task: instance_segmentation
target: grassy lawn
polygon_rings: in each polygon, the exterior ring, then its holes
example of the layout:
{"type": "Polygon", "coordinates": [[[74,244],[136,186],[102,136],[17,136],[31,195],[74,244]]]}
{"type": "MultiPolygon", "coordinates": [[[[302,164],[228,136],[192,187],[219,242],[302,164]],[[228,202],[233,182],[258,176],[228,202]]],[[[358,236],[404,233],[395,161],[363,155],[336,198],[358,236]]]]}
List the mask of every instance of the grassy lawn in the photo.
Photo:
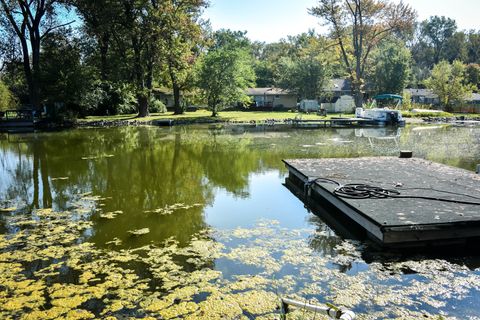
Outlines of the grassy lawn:
{"type": "MultiPolygon", "coordinates": [[[[330,114],[325,117],[319,116],[314,113],[309,114],[292,112],[284,112],[252,111],[247,112],[243,111],[222,111],[217,118],[211,118],[211,111],[203,110],[199,110],[194,112],[186,112],[181,115],[175,115],[171,112],[165,113],[152,113],[149,117],[137,118],[136,114],[132,114],[111,116],[90,116],[85,119],[78,119],[79,122],[112,121],[120,120],[123,121],[133,121],[137,120],[142,121],[165,120],[185,120],[198,121],[215,119],[227,121],[246,122],[254,121],[259,122],[272,119],[276,120],[293,119],[295,118],[304,120],[327,119],[334,117],[354,117],[354,114],[330,114]]],[[[466,119],[480,116],[477,114],[469,114],[433,113],[414,113],[403,111],[402,113],[405,118],[438,117],[444,117],[465,116],[466,119]]]]}
{"type": "Polygon", "coordinates": [[[155,113],[150,115],[149,117],[141,118],[136,118],[136,114],[109,116],[90,116],[85,119],[78,119],[79,122],[110,121],[120,120],[133,121],[137,120],[141,121],[164,120],[173,119],[171,120],[182,119],[188,120],[211,119],[216,119],[230,121],[248,122],[253,120],[256,121],[261,121],[273,119],[277,120],[292,119],[296,117],[306,120],[321,119],[327,119],[333,117],[352,117],[354,114],[332,114],[325,117],[318,116],[314,113],[307,114],[292,112],[276,112],[254,111],[245,112],[241,111],[222,111],[217,118],[211,118],[211,112],[206,110],[199,110],[194,112],[186,112],[181,115],[175,115],[171,112],[159,114],[155,113]]]}

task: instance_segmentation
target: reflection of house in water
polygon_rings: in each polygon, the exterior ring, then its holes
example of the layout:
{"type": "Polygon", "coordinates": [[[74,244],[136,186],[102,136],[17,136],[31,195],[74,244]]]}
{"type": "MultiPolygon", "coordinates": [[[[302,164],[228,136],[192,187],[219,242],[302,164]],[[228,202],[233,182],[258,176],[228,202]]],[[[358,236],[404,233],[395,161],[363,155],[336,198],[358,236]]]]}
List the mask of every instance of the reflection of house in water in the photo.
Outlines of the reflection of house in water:
{"type": "Polygon", "coordinates": [[[391,141],[395,143],[396,147],[399,147],[399,140],[401,135],[402,129],[401,127],[382,127],[378,128],[365,128],[355,129],[355,136],[362,138],[367,138],[371,147],[373,148],[381,142],[379,141],[391,141]]]}

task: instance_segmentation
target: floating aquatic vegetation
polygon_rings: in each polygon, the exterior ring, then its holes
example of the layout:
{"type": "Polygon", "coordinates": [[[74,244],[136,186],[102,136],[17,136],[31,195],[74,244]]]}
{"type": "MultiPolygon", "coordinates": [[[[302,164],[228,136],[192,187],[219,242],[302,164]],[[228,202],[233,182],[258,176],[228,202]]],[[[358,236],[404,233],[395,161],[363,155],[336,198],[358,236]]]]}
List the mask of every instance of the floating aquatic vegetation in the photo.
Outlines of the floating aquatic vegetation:
{"type": "Polygon", "coordinates": [[[70,179],[68,178],[70,177],[54,177],[50,179],[52,180],[51,181],[66,180],[70,179]]]}
{"type": "Polygon", "coordinates": [[[122,242],[119,238],[115,237],[113,240],[106,242],[107,245],[112,244],[116,246],[120,246],[122,243],[122,242]]]}
{"type": "MultiPolygon", "coordinates": [[[[207,229],[193,236],[189,242],[182,245],[174,238],[132,249],[111,249],[122,243],[119,237],[107,242],[109,249],[101,249],[83,238],[83,233],[92,227],[92,222],[85,219],[78,219],[78,209],[90,210],[80,207],[81,200],[79,206],[70,212],[56,212],[51,209],[34,210],[31,214],[5,216],[6,222],[20,229],[12,233],[0,235],[0,318],[51,319],[90,319],[99,318],[110,319],[136,317],[147,319],[232,319],[246,317],[264,319],[278,318],[278,295],[284,295],[301,300],[306,298],[317,303],[329,302],[354,308],[361,319],[396,318],[402,319],[434,317],[433,313],[449,315],[449,300],[457,302],[475,295],[480,289],[480,275],[463,266],[440,260],[423,259],[370,264],[369,268],[350,274],[345,273],[358,262],[362,262],[360,243],[336,240],[328,253],[318,254],[307,240],[313,236],[312,230],[291,230],[283,228],[275,221],[261,221],[253,228],[216,231],[207,229]],[[238,274],[234,269],[225,275],[223,263],[240,268],[238,274]],[[419,274],[418,278],[404,277],[404,271],[419,274]],[[341,264],[341,268],[329,266],[332,262],[341,264]]],[[[309,314],[298,310],[290,313],[288,319],[310,319],[309,314]]],[[[320,231],[315,234],[319,243],[331,241],[331,235],[320,231]]],[[[90,195],[80,196],[95,201],[101,198],[90,195]]]]}
{"type": "Polygon", "coordinates": [[[135,236],[139,236],[144,235],[150,233],[150,229],[148,228],[141,228],[143,229],[132,230],[128,231],[128,233],[135,236]]]}
{"type": "Polygon", "coordinates": [[[83,160],[93,160],[105,158],[110,158],[115,156],[111,154],[102,154],[104,155],[92,156],[85,156],[80,158],[83,160]]]}
{"type": "Polygon", "coordinates": [[[118,215],[123,213],[123,211],[119,210],[118,211],[108,212],[103,213],[99,214],[99,217],[102,219],[106,219],[108,220],[115,219],[118,215]]]}
{"type": "Polygon", "coordinates": [[[194,203],[196,204],[187,205],[183,203],[177,203],[175,204],[169,205],[165,205],[165,207],[159,208],[152,210],[148,210],[144,212],[149,213],[155,213],[161,215],[170,215],[174,213],[176,211],[181,209],[185,210],[196,207],[202,206],[202,204],[194,203]]]}

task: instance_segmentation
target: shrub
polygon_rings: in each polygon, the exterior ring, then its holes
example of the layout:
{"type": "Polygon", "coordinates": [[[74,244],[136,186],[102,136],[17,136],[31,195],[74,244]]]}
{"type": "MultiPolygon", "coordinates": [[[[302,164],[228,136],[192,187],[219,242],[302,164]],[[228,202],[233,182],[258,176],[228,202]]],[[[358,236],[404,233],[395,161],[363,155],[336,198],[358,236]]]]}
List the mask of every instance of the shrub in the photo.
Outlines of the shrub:
{"type": "Polygon", "coordinates": [[[437,117],[435,118],[442,117],[453,117],[454,115],[450,113],[446,112],[402,112],[402,116],[406,118],[414,118],[433,117],[437,117]]]}
{"type": "Polygon", "coordinates": [[[14,96],[7,86],[1,81],[0,82],[0,111],[4,111],[8,109],[13,109],[17,106],[17,102],[14,96]]]}
{"type": "Polygon", "coordinates": [[[150,101],[149,111],[153,113],[163,113],[167,112],[167,109],[164,103],[163,102],[152,97],[150,101]]]}
{"type": "Polygon", "coordinates": [[[132,87],[130,85],[122,83],[116,83],[105,81],[96,81],[83,98],[81,103],[86,109],[88,114],[101,115],[112,115],[137,112],[137,103],[135,94],[132,87]]]}

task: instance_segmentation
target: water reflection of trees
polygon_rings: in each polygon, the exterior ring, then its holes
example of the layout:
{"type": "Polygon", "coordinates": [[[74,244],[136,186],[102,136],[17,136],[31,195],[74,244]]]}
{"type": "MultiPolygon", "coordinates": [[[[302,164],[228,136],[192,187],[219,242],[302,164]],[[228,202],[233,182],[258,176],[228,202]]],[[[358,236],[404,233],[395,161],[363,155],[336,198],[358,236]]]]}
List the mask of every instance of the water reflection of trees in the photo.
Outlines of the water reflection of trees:
{"type": "MultiPolygon", "coordinates": [[[[394,141],[383,140],[380,148],[372,148],[367,138],[351,129],[334,129],[271,131],[235,133],[228,127],[212,130],[205,127],[141,128],[123,128],[76,130],[54,133],[40,133],[21,135],[2,135],[0,142],[1,198],[21,200],[31,208],[53,207],[59,210],[69,210],[69,203],[76,195],[87,192],[107,198],[102,203],[101,211],[123,210],[124,214],[118,216],[113,223],[95,218],[94,239],[100,243],[123,234],[124,239],[133,242],[138,240],[125,238],[126,231],[137,228],[150,227],[151,232],[143,241],[166,238],[173,236],[184,242],[189,240],[192,234],[206,227],[202,210],[214,200],[215,188],[222,188],[238,197],[248,197],[250,175],[269,169],[285,170],[281,158],[328,157],[352,157],[376,155],[396,155],[399,146],[394,141]],[[182,210],[166,216],[144,213],[174,203],[202,203],[201,207],[182,210]],[[97,157],[86,161],[82,157],[97,157]],[[68,180],[54,179],[68,176],[68,180]]],[[[408,127],[403,130],[399,145],[413,150],[415,155],[466,168],[473,168],[480,157],[480,129],[444,127],[438,130],[414,130],[408,127]]],[[[322,247],[322,242],[329,239],[319,239],[317,247],[322,247]]]]}

